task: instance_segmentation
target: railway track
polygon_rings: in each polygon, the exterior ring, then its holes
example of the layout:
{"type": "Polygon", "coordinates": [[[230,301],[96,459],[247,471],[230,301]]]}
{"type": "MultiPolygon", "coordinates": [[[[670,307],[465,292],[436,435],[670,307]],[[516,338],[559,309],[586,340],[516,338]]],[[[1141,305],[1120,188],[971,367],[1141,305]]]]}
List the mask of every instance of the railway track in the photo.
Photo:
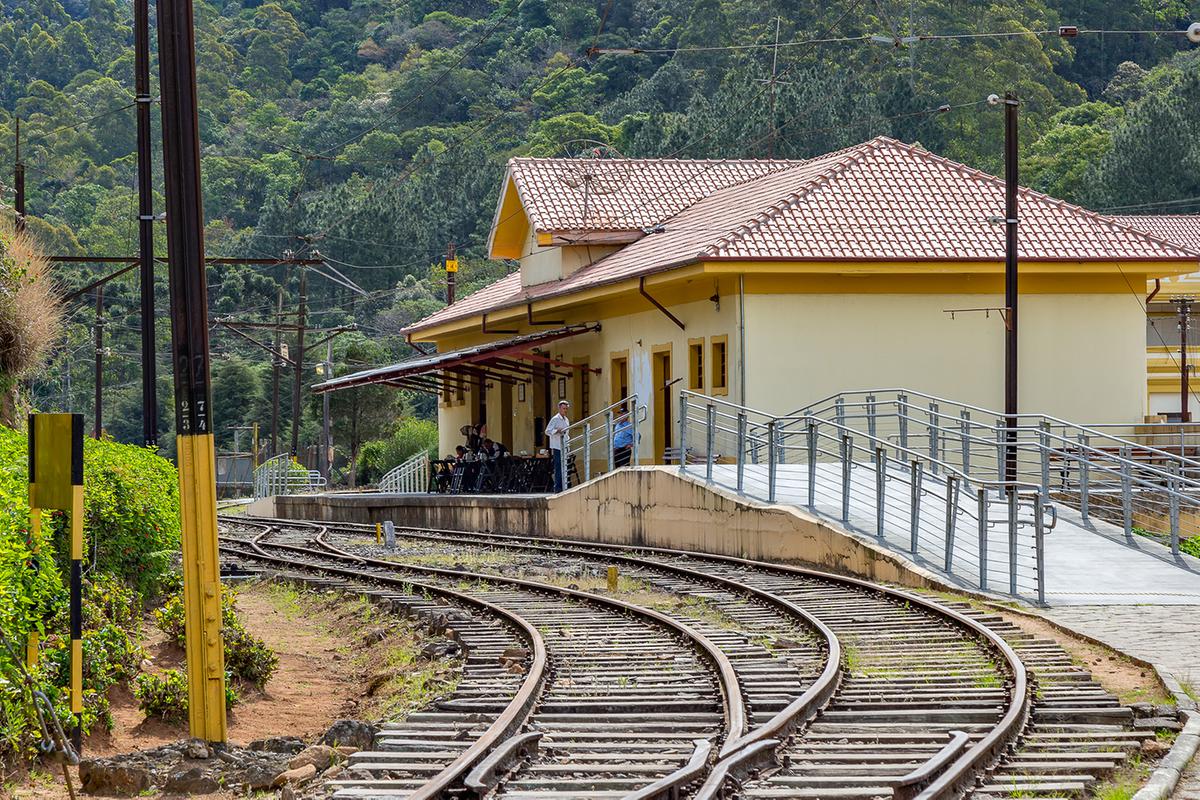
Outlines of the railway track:
{"type": "MultiPolygon", "coordinates": [[[[695,606],[670,611],[686,619],[687,629],[728,655],[729,668],[747,707],[744,728],[706,729],[711,746],[677,747],[671,760],[637,749],[584,752],[570,727],[545,728],[548,698],[578,701],[580,693],[554,695],[552,685],[524,730],[527,737],[542,739],[541,754],[521,754],[528,739],[497,737],[489,784],[475,789],[518,798],[671,796],[671,790],[688,785],[698,797],[951,797],[974,793],[984,796],[1058,797],[1082,794],[1146,736],[1130,729],[1131,712],[1106,693],[1053,642],[1032,638],[997,616],[850,579],[790,567],[671,551],[449,531],[398,531],[397,552],[386,561],[370,527],[257,520],[240,523],[264,526],[259,541],[287,529],[295,542],[283,546],[369,566],[373,573],[476,581],[529,581],[511,575],[543,574],[593,576],[616,564],[631,586],[623,593],[691,598],[695,606]],[[455,566],[457,552],[484,572],[418,566],[432,559],[455,566]],[[630,774],[650,778],[637,787],[630,774]]],[[[492,596],[510,611],[537,616],[518,596],[492,596]]],[[[696,731],[681,717],[669,725],[677,745],[696,731]]],[[[638,700],[652,704],[665,693],[643,683],[638,700]]],[[[547,640],[552,665],[569,638],[547,640]]],[[[539,592],[563,588],[539,583],[539,592]]],[[[557,605],[550,616],[562,617],[563,606],[557,605]]],[[[604,737],[593,729],[592,744],[604,737]]]]}

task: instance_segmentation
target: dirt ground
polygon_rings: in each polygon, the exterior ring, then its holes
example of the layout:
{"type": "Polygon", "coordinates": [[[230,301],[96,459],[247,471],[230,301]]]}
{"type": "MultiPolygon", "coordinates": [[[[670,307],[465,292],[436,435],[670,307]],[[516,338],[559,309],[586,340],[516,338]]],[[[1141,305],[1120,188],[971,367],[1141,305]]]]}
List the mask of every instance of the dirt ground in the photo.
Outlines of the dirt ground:
{"type": "MultiPolygon", "coordinates": [[[[277,651],[280,666],[264,692],[243,689],[241,702],[229,714],[229,739],[240,744],[271,736],[288,735],[311,738],[323,732],[334,720],[351,715],[362,694],[364,675],[352,662],[335,633],[337,621],[331,613],[313,613],[297,604],[293,594],[264,584],[248,584],[239,591],[238,606],[246,627],[277,651]]],[[[91,735],[84,743],[84,756],[103,756],[148,749],[187,737],[187,723],[168,724],[158,720],[146,720],[128,691],[116,688],[110,696],[115,726],[113,732],[91,735]]],[[[34,772],[16,787],[0,787],[0,797],[15,800],[59,800],[69,796],[58,767],[51,773],[34,772]]],[[[167,642],[150,617],[145,624],[145,649],[153,671],[182,666],[183,652],[167,642]]],[[[235,797],[227,791],[204,796],[215,800],[235,797]]],[[[77,776],[72,768],[72,779],[78,788],[77,776]]]]}
{"type": "Polygon", "coordinates": [[[1000,611],[1002,617],[1029,633],[1056,641],[1079,664],[1089,670],[1102,687],[1119,698],[1125,703],[1149,702],[1163,704],[1173,704],[1174,700],[1164,689],[1152,669],[1144,667],[1112,649],[1064,632],[1044,620],[1034,617],[1000,611]]]}

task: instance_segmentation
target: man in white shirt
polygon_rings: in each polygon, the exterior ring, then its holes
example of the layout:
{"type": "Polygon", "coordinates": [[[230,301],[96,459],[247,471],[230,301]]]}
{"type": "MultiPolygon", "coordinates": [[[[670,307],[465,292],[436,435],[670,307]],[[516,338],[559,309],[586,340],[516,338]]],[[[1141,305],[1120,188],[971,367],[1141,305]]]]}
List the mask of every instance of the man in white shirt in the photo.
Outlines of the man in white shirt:
{"type": "Polygon", "coordinates": [[[563,491],[563,450],[564,432],[568,429],[570,424],[567,416],[569,409],[569,402],[562,399],[558,404],[558,413],[550,419],[545,431],[549,439],[549,446],[552,458],[553,485],[555,494],[563,491]]]}

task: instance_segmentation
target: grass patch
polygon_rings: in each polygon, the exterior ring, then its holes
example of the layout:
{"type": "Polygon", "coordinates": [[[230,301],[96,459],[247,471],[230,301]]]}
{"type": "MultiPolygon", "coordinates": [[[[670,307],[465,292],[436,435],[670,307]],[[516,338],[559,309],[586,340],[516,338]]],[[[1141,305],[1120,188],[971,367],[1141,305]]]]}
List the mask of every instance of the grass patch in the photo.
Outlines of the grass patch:
{"type": "Polygon", "coordinates": [[[1126,762],[1105,781],[1094,787],[1092,797],[1096,800],[1130,800],[1148,780],[1152,770],[1150,766],[1145,763],[1138,752],[1130,755],[1126,762]]]}
{"type": "MultiPolygon", "coordinates": [[[[438,568],[465,568],[470,570],[517,563],[525,557],[515,552],[484,547],[470,546],[458,546],[453,551],[443,552],[416,552],[399,555],[386,555],[384,560],[438,568]]],[[[412,546],[423,550],[429,547],[429,543],[413,541],[412,546]]]]}
{"type": "Polygon", "coordinates": [[[290,583],[271,582],[268,594],[273,606],[283,615],[319,620],[334,638],[346,643],[337,649],[363,676],[366,691],[355,712],[360,718],[398,720],[452,692],[458,684],[462,670],[462,658],[426,657],[423,653],[425,647],[439,638],[428,633],[419,621],[386,612],[365,597],[340,593],[315,592],[290,583]]]}

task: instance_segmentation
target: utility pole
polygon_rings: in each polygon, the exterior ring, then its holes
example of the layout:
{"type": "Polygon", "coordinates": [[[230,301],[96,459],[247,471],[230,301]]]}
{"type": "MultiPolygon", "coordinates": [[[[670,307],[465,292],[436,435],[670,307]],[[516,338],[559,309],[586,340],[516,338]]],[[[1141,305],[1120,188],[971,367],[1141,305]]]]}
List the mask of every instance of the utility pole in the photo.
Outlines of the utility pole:
{"type": "Polygon", "coordinates": [[[452,305],[455,301],[456,277],[458,269],[458,262],[456,256],[456,248],[455,243],[451,242],[448,246],[448,250],[445,263],[446,275],[446,299],[447,305],[452,305]]]}
{"type": "Polygon", "coordinates": [[[1019,102],[1015,93],[1007,91],[1003,101],[1005,109],[1005,249],[1006,257],[1005,280],[1006,329],[1005,344],[1005,405],[1006,429],[1005,480],[1013,483],[1017,478],[1017,447],[1016,434],[1018,407],[1018,261],[1017,257],[1018,237],[1018,118],[1019,102]]]}
{"type": "Polygon", "coordinates": [[[1188,362],[1188,347],[1190,312],[1193,302],[1192,297],[1179,297],[1171,301],[1177,305],[1178,325],[1180,336],[1179,354],[1180,374],[1180,421],[1184,423],[1190,422],[1190,409],[1189,405],[1190,389],[1190,370],[1188,362]]]}
{"type": "MultiPolygon", "coordinates": [[[[323,408],[323,431],[321,457],[320,461],[322,474],[328,487],[331,475],[332,453],[332,448],[330,424],[330,392],[322,392],[323,408]]],[[[332,340],[327,340],[326,344],[325,373],[325,380],[332,379],[332,340]]]]}
{"type": "Polygon", "coordinates": [[[94,439],[100,439],[102,435],[103,362],[104,348],[104,339],[103,302],[104,288],[101,284],[96,290],[95,324],[94,329],[95,348],[94,409],[94,428],[93,435],[94,439]]]}
{"type": "Polygon", "coordinates": [[[14,203],[15,217],[15,227],[17,232],[23,232],[26,228],[25,215],[26,211],[25,194],[25,168],[20,156],[20,117],[15,117],[15,152],[14,181],[15,199],[14,203]]]}
{"type": "Polygon", "coordinates": [[[279,356],[281,345],[282,308],[283,300],[283,289],[282,285],[278,288],[277,309],[275,323],[274,352],[272,360],[272,399],[271,438],[272,447],[271,452],[272,457],[279,455],[279,423],[280,401],[280,375],[281,361],[279,356]]]}
{"type": "Polygon", "coordinates": [[[302,409],[301,402],[303,371],[305,360],[306,293],[307,268],[301,265],[299,279],[299,294],[297,328],[297,351],[294,357],[295,368],[292,413],[291,454],[293,458],[298,457],[298,443],[302,409]]]}
{"type": "Polygon", "coordinates": [[[216,518],[215,454],[212,428],[207,299],[204,252],[193,12],[192,0],[157,0],[160,62],[160,84],[173,358],[175,377],[175,402],[182,530],[182,561],[190,736],[212,742],[224,742],[227,737],[224,659],[221,631],[222,608],[216,518]]]}
{"type": "Polygon", "coordinates": [[[155,268],[154,253],[151,132],[150,106],[152,102],[150,86],[149,0],[134,0],[135,89],[137,108],[137,162],[139,205],[139,255],[140,277],[143,432],[143,443],[147,446],[157,445],[157,418],[155,323],[155,268]]]}

